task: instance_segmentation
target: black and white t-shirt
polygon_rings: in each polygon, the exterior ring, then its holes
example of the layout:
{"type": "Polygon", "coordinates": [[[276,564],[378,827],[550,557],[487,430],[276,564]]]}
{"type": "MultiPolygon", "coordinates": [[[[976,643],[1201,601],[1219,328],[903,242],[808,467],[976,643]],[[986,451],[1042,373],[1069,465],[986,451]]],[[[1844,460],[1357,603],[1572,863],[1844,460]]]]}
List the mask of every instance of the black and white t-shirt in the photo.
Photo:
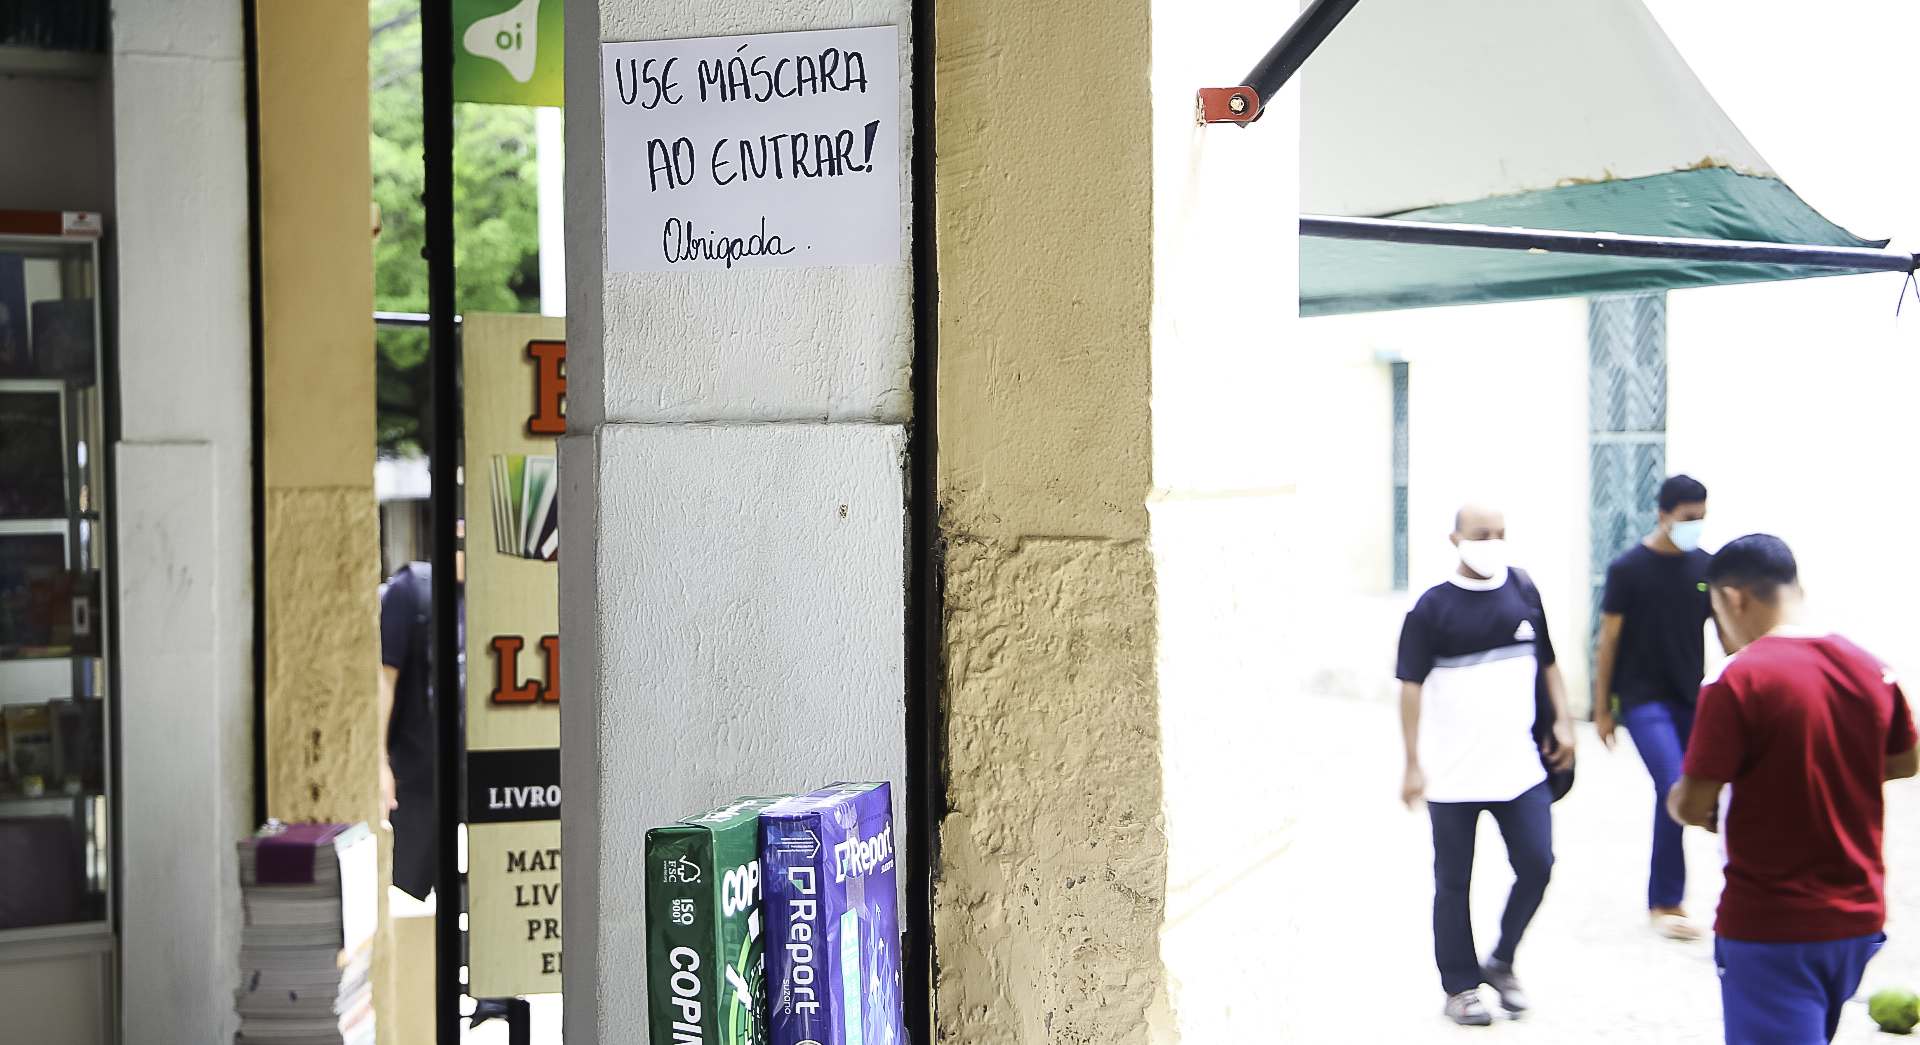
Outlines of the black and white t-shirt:
{"type": "Polygon", "coordinates": [[[1426,797],[1432,802],[1485,802],[1513,800],[1546,777],[1532,732],[1536,716],[1536,673],[1555,659],[1543,611],[1536,610],[1511,571],[1505,570],[1484,582],[1456,574],[1423,594],[1405,619],[1399,645],[1397,678],[1423,684],[1417,754],[1426,778],[1426,797]]]}

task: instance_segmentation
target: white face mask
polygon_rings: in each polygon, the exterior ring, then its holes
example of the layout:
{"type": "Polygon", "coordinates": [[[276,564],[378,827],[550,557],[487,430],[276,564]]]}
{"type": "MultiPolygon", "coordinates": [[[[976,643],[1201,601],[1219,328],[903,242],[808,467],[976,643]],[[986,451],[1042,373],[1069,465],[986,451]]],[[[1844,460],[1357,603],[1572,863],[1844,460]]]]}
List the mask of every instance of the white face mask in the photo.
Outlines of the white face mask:
{"type": "Polygon", "coordinates": [[[1507,565],[1506,546],[1504,539],[1479,541],[1461,540],[1458,545],[1459,556],[1463,564],[1470,570],[1484,578],[1493,578],[1507,565]]]}
{"type": "Polygon", "coordinates": [[[1670,540],[1683,552],[1691,552],[1699,547],[1706,520],[1692,520],[1690,521],[1677,521],[1671,524],[1669,535],[1670,540]]]}

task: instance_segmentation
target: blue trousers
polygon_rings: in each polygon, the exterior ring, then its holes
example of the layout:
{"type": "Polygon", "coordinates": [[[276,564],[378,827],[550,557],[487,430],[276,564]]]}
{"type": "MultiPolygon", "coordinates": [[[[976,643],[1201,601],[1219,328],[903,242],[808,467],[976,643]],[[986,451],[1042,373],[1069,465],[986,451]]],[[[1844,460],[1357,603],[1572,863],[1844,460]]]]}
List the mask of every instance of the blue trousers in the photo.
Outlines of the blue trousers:
{"type": "Polygon", "coordinates": [[[1693,724],[1694,709],[1656,701],[1625,708],[1621,717],[1654,782],[1653,842],[1648,894],[1648,908],[1677,907],[1683,903],[1686,881],[1682,825],[1672,819],[1666,809],[1667,794],[1681,774],[1683,760],[1693,724]]]}
{"type": "Polygon", "coordinates": [[[1553,865],[1550,791],[1544,781],[1514,799],[1506,802],[1428,802],[1435,855],[1435,892],[1433,920],[1435,955],[1444,990],[1450,995],[1475,988],[1483,981],[1473,935],[1469,898],[1478,821],[1483,810],[1492,814],[1499,828],[1516,878],[1502,917],[1500,939],[1491,957],[1511,964],[1522,935],[1541,902],[1553,865]]]}
{"type": "Polygon", "coordinates": [[[1833,1039],[1844,1003],[1857,992],[1866,965],[1887,941],[1884,932],[1838,940],[1812,943],[1754,942],[1715,937],[1715,957],[1722,989],[1726,1045],[1823,1045],[1833,1039]]]}

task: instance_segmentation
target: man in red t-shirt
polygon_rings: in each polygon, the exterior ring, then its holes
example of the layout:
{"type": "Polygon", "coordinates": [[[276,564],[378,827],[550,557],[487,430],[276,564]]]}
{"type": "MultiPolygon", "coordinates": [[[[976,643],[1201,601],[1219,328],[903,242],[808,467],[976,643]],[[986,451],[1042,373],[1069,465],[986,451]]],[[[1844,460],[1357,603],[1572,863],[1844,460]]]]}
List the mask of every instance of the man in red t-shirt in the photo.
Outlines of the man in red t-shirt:
{"type": "Polygon", "coordinates": [[[1889,669],[1846,639],[1798,628],[1791,622],[1801,598],[1791,549],[1776,537],[1756,534],[1738,538],[1715,554],[1704,573],[1717,620],[1735,655],[1703,686],[1681,778],[1668,795],[1669,811],[1679,822],[1714,829],[1722,785],[1732,785],[1723,825],[1728,861],[1715,930],[1727,1045],[1813,1045],[1833,1039],[1843,1004],[1857,989],[1866,964],[1884,942],[1883,781],[1915,775],[1920,764],[1911,712],[1889,669]]]}

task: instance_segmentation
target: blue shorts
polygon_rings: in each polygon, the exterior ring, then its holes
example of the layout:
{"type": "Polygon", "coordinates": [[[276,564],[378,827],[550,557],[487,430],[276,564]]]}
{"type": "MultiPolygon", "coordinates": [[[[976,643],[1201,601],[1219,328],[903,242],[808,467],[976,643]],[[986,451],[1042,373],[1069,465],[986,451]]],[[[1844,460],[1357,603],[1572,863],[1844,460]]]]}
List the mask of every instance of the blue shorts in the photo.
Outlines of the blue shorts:
{"type": "Polygon", "coordinates": [[[1715,937],[1715,956],[1721,984],[1726,1045],[1822,1045],[1833,1040],[1843,1006],[1857,991],[1866,965],[1887,941],[1884,932],[1838,940],[1808,943],[1757,942],[1715,937]]]}

